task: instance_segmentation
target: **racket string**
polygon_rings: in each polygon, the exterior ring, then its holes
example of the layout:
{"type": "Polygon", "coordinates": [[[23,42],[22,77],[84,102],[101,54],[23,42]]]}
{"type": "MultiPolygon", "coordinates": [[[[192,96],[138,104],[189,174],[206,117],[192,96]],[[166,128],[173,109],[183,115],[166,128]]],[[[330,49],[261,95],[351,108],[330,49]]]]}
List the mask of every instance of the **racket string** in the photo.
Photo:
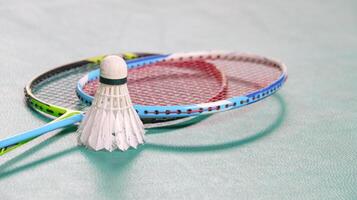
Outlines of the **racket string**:
{"type": "Polygon", "coordinates": [[[265,63],[259,60],[250,60],[249,62],[245,60],[238,60],[240,61],[232,60],[213,60],[212,62],[216,64],[219,68],[226,76],[228,80],[228,87],[226,96],[221,96],[218,100],[224,99],[224,97],[229,98],[231,97],[244,95],[258,90],[267,86],[277,79],[281,74],[281,69],[274,67],[269,67],[270,65],[269,63],[265,63]]]}
{"type": "Polygon", "coordinates": [[[56,105],[71,109],[78,110],[84,110],[87,106],[79,100],[76,94],[75,89],[77,83],[80,78],[90,71],[91,71],[99,66],[92,64],[86,64],[84,66],[63,71],[57,74],[52,74],[42,80],[37,81],[35,85],[32,86],[32,93],[37,97],[46,102],[50,104],[56,105]]]}
{"type": "MultiPolygon", "coordinates": [[[[221,92],[224,79],[220,71],[216,69],[214,65],[199,60],[192,62],[162,62],[154,64],[150,64],[144,67],[131,70],[128,77],[128,85],[131,96],[134,103],[144,105],[178,105],[182,102],[192,103],[193,104],[199,102],[210,102],[212,97],[221,92]]],[[[84,90],[90,95],[94,95],[95,91],[98,86],[98,80],[94,80],[89,82],[84,86],[84,90]]]]}
{"type": "MultiPolygon", "coordinates": [[[[213,102],[251,93],[267,86],[279,78],[283,71],[277,65],[263,58],[231,57],[227,56],[223,57],[217,56],[205,57],[183,59],[178,58],[147,65],[143,67],[130,70],[128,78],[128,85],[131,96],[135,104],[164,106],[169,105],[184,105],[213,102]]],[[[88,95],[94,96],[98,84],[98,80],[88,82],[83,89],[88,95]]]]}

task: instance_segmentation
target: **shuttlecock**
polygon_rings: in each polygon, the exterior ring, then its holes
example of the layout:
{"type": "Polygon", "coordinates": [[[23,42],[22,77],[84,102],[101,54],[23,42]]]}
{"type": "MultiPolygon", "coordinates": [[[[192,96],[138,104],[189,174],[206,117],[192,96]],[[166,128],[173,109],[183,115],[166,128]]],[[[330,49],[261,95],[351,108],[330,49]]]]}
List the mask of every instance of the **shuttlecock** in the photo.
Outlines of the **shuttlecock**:
{"type": "Polygon", "coordinates": [[[80,125],[78,131],[79,135],[78,139],[78,143],[94,150],[100,150],[104,149],[110,151],[117,149],[124,151],[131,147],[135,148],[140,144],[144,143],[144,126],[132,104],[126,82],[127,82],[127,66],[125,62],[120,56],[111,55],[104,58],[100,66],[100,84],[97,90],[91,107],[86,114],[84,119],[80,125]]]}

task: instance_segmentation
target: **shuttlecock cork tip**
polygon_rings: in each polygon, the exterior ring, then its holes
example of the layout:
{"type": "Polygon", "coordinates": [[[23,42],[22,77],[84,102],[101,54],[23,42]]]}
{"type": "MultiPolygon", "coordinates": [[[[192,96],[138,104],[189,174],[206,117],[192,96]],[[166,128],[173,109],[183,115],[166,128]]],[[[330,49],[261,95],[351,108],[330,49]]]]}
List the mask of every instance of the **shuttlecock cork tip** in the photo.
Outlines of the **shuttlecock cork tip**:
{"type": "Polygon", "coordinates": [[[127,73],[127,65],[125,61],[119,56],[114,55],[110,55],[105,57],[101,63],[100,68],[100,82],[105,84],[114,85],[118,85],[126,83],[127,73]]]}

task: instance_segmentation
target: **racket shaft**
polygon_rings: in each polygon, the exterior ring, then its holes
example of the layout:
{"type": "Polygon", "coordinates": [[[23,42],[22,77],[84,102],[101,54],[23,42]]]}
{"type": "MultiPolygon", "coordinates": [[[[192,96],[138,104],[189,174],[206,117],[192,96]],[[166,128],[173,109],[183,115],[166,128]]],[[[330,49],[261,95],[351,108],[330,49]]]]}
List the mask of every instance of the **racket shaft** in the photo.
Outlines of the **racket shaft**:
{"type": "Polygon", "coordinates": [[[77,114],[62,120],[50,123],[39,128],[34,129],[8,138],[4,139],[0,141],[0,151],[4,149],[9,148],[12,146],[42,135],[51,131],[71,125],[81,121],[83,117],[83,115],[81,114],[77,114]]]}

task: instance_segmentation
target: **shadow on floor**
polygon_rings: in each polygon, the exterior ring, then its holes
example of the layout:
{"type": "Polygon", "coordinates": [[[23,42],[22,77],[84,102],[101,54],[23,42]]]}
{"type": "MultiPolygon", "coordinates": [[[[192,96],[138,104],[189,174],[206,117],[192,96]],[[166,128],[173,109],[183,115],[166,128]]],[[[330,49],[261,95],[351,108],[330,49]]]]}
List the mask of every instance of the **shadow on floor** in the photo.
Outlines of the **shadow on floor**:
{"type": "MultiPolygon", "coordinates": [[[[209,145],[189,146],[180,146],[160,144],[147,143],[137,150],[130,150],[126,152],[117,152],[109,153],[101,151],[97,152],[89,151],[82,147],[74,147],[52,154],[45,157],[17,167],[7,170],[9,168],[16,163],[26,158],[61,138],[66,134],[75,132],[77,127],[74,126],[64,129],[54,136],[33,147],[21,154],[11,159],[0,165],[0,180],[7,178],[14,174],[30,169],[63,156],[67,156],[75,152],[80,151],[88,160],[91,163],[100,171],[112,171],[110,166],[115,166],[118,171],[117,167],[120,166],[123,171],[139,154],[141,151],[150,150],[167,152],[190,153],[194,153],[225,150],[239,147],[255,141],[264,137],[272,133],[282,125],[286,116],[286,106],[283,98],[278,94],[271,96],[278,101],[279,107],[279,113],[274,121],[269,126],[258,132],[251,135],[251,136],[241,139],[229,142],[209,145]],[[108,165],[108,162],[112,162],[113,164],[108,165]]],[[[195,123],[197,123],[205,119],[210,116],[203,116],[194,118],[181,124],[160,128],[148,129],[148,135],[153,134],[166,133],[179,128],[184,128],[195,123]]]]}
{"type": "MultiPolygon", "coordinates": [[[[146,143],[142,148],[145,150],[151,150],[167,152],[190,153],[196,153],[214,151],[226,150],[227,149],[234,148],[253,142],[270,134],[280,127],[284,120],[286,116],[286,106],[283,98],[279,94],[275,94],[273,97],[278,101],[279,107],[279,113],[276,117],[274,121],[267,127],[260,131],[255,133],[248,137],[234,141],[217,144],[203,145],[168,145],[162,144],[146,143]]],[[[159,130],[160,134],[163,130],[159,130]]]]}
{"type": "MultiPolygon", "coordinates": [[[[22,171],[38,166],[45,163],[56,159],[63,156],[68,155],[74,152],[80,150],[78,149],[81,148],[76,146],[56,153],[52,154],[40,159],[31,162],[11,169],[9,170],[5,170],[11,167],[13,165],[23,160],[48,146],[64,136],[64,135],[68,133],[72,133],[76,130],[77,126],[73,126],[68,128],[64,129],[57,134],[51,137],[37,145],[34,146],[21,154],[18,155],[0,165],[0,180],[7,177],[22,171]]],[[[11,154],[12,152],[8,153],[11,154]]]]}

